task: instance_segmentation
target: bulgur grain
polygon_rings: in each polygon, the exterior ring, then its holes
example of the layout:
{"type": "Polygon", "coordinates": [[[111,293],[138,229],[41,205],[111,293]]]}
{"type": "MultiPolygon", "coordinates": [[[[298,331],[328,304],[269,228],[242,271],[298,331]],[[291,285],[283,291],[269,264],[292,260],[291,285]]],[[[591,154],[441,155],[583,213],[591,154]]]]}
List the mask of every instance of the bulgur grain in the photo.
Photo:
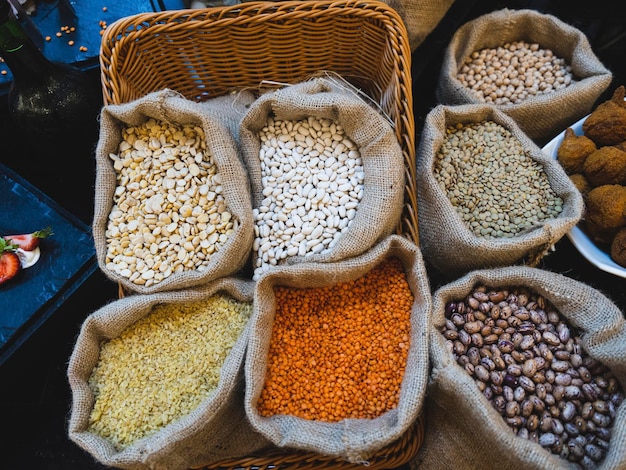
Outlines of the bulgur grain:
{"type": "Polygon", "coordinates": [[[410,318],[414,297],[407,282],[401,261],[396,258],[388,258],[359,279],[321,288],[297,288],[275,285],[276,309],[269,351],[266,378],[258,403],[259,413],[263,416],[286,414],[312,420],[336,422],[346,418],[374,418],[397,406],[409,348],[410,336],[410,318]]]}
{"type": "Polygon", "coordinates": [[[192,302],[155,305],[147,315],[125,329],[121,335],[102,343],[99,360],[89,379],[89,384],[94,394],[95,400],[89,423],[88,430],[109,440],[119,449],[125,448],[138,439],[150,435],[190,412],[212,393],[218,385],[222,365],[250,318],[252,303],[235,300],[227,295],[218,293],[205,300],[192,302]]]}

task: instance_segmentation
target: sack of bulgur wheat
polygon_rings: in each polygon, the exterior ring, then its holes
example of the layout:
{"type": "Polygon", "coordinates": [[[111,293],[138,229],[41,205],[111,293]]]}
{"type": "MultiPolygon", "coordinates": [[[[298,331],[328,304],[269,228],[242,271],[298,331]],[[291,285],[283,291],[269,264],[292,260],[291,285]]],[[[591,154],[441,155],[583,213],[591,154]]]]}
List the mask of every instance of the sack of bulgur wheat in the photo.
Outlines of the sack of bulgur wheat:
{"type": "Polygon", "coordinates": [[[270,443],[250,427],[243,406],[244,389],[243,376],[244,357],[249,334],[249,321],[252,311],[253,283],[249,279],[223,278],[200,287],[152,294],[133,294],[107,304],[87,317],[82,325],[69,361],[67,374],[72,394],[72,402],[68,430],[70,439],[104,465],[127,469],[187,469],[247,455],[270,443]]]}
{"type": "Polygon", "coordinates": [[[623,400],[626,383],[626,324],[623,313],[612,301],[595,288],[563,275],[536,268],[514,266],[475,271],[436,290],[433,296],[433,314],[430,336],[430,361],[432,366],[424,412],[428,428],[423,444],[411,463],[411,468],[446,469],[450,468],[519,469],[561,469],[596,468],[604,470],[623,468],[626,464],[626,405],[623,400]]]}
{"type": "Polygon", "coordinates": [[[524,263],[533,266],[581,219],[583,210],[582,196],[557,161],[548,156],[523,132],[512,118],[493,106],[481,105],[436,106],[427,115],[417,153],[417,191],[418,195],[420,244],[425,259],[441,272],[454,276],[476,269],[524,263]]]}
{"type": "Polygon", "coordinates": [[[273,265],[313,261],[336,261],[362,253],[376,242],[395,231],[400,220],[404,201],[405,181],[404,163],[401,148],[392,127],[385,117],[349,83],[331,75],[312,79],[262,94],[251,106],[241,122],[240,139],[242,154],[250,175],[256,237],[253,244],[254,280],[273,265]]]}
{"type": "Polygon", "coordinates": [[[148,293],[190,287],[237,272],[247,261],[253,238],[252,206],[248,179],[232,132],[251,99],[239,94],[216,98],[216,102],[195,103],[170,89],[149,94],[129,103],[105,106],[101,112],[100,135],[96,150],[96,182],[93,233],[99,267],[110,279],[119,283],[129,292],[148,293]]]}
{"type": "Polygon", "coordinates": [[[331,263],[304,263],[280,266],[261,277],[255,291],[255,311],[251,324],[249,345],[245,366],[246,389],[245,409],[252,426],[275,445],[318,453],[354,463],[364,463],[383,447],[399,439],[420,416],[428,372],[427,332],[430,321],[431,296],[427,277],[419,248],[401,235],[391,235],[361,255],[331,263]]]}
{"type": "Polygon", "coordinates": [[[611,83],[612,74],[597,57],[583,32],[552,15],[525,9],[515,10],[506,8],[483,15],[464,24],[456,31],[446,49],[439,77],[436,93],[439,103],[447,105],[491,103],[513,118],[524,132],[532,139],[549,139],[590,112],[596,101],[611,83]]]}

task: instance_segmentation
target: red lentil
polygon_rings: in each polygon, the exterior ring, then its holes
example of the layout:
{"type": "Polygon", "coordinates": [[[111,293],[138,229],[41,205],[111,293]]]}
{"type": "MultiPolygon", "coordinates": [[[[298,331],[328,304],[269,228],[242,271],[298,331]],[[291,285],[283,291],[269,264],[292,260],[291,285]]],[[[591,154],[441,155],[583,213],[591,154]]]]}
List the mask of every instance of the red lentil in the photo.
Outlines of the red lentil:
{"type": "Polygon", "coordinates": [[[407,281],[401,261],[396,258],[388,258],[359,279],[321,288],[298,288],[275,285],[276,309],[269,351],[266,378],[258,403],[258,410],[262,416],[288,414],[311,420],[334,422],[347,418],[374,418],[397,406],[400,388],[405,369],[410,341],[410,316],[414,298],[407,281]]]}

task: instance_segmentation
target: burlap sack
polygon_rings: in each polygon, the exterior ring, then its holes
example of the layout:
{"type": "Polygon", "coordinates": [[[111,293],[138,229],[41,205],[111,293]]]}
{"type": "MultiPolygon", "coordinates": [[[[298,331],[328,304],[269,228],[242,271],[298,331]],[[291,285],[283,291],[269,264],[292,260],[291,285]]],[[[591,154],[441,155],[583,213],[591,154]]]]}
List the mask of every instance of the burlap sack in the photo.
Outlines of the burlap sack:
{"type": "Polygon", "coordinates": [[[202,300],[221,292],[241,301],[253,301],[253,282],[232,277],[221,279],[206,285],[185,290],[150,294],[134,294],[109,303],[87,317],[82,325],[69,361],[67,374],[72,395],[68,432],[70,439],[104,465],[126,469],[146,469],[181,470],[208,464],[227,459],[242,457],[270,444],[267,440],[252,429],[246,417],[243,405],[244,394],[243,369],[245,352],[249,336],[249,322],[231,350],[222,368],[220,380],[216,390],[189,414],[171,423],[152,435],[136,441],[121,451],[116,450],[111,442],[87,430],[94,399],[88,380],[99,358],[101,342],[118,336],[129,326],[149,313],[154,305],[161,303],[176,303],[202,300]]]}
{"type": "Polygon", "coordinates": [[[351,224],[336,241],[334,246],[316,254],[310,252],[303,256],[291,256],[279,262],[285,264],[305,261],[335,261],[359,254],[371,247],[377,241],[394,232],[399,223],[403,207],[405,184],[404,162],[400,145],[389,122],[348,83],[330,75],[326,77],[315,78],[263,94],[252,104],[240,124],[240,141],[244,160],[248,169],[252,191],[253,207],[259,208],[264,198],[259,155],[261,144],[257,133],[267,124],[268,116],[280,120],[298,120],[313,117],[331,119],[341,124],[347,137],[351,139],[359,149],[365,174],[363,195],[351,224]]]}
{"type": "Polygon", "coordinates": [[[425,259],[441,272],[453,275],[465,273],[470,270],[524,263],[534,265],[582,218],[583,208],[582,197],[557,161],[544,154],[540,148],[524,134],[514,120],[502,111],[492,106],[475,104],[454,106],[437,105],[427,115],[417,153],[417,187],[418,193],[420,245],[425,259]],[[479,123],[487,120],[496,122],[512,133],[521,143],[527,155],[542,164],[552,189],[563,199],[563,209],[559,216],[545,221],[529,231],[523,231],[509,238],[487,238],[478,236],[467,227],[438,183],[434,174],[434,163],[437,154],[446,136],[446,129],[459,123],[479,123]]]}
{"type": "Polygon", "coordinates": [[[401,437],[421,413],[428,371],[427,348],[431,305],[429,285],[419,248],[407,239],[399,235],[392,235],[361,255],[334,263],[304,263],[279,267],[265,275],[257,283],[255,294],[255,309],[251,323],[250,339],[245,366],[246,389],[245,406],[247,415],[253,427],[275,445],[310,451],[356,463],[366,463],[379,449],[401,437]],[[307,420],[291,415],[261,416],[257,408],[257,403],[264,383],[275,308],[273,286],[280,285],[309,288],[333,285],[339,282],[356,279],[364,275],[389,256],[402,260],[408,281],[415,298],[411,315],[410,348],[397,408],[386,412],[374,419],[345,419],[338,422],[307,420]]]}
{"type": "Polygon", "coordinates": [[[571,124],[589,113],[596,101],[611,83],[612,74],[600,61],[594,53],[587,38],[583,32],[551,15],[532,10],[520,10],[502,9],[481,16],[464,24],[456,31],[446,49],[436,91],[438,102],[447,105],[482,103],[478,95],[459,81],[457,75],[466,58],[476,51],[503,45],[507,42],[523,40],[530,43],[537,43],[543,48],[550,49],[557,56],[566,60],[571,66],[576,81],[564,88],[548,94],[533,96],[519,103],[498,106],[502,111],[511,116],[531,139],[545,139],[553,137],[571,124]]]}
{"type": "MultiPolygon", "coordinates": [[[[410,463],[411,469],[448,469],[457,468],[529,470],[534,469],[574,469],[583,468],[545,450],[538,444],[515,435],[500,415],[480,392],[473,379],[453,358],[440,331],[445,322],[445,310],[447,302],[464,298],[478,284],[494,287],[527,286],[552,303],[570,325],[578,329],[584,350],[591,356],[605,364],[615,376],[623,389],[626,385],[626,324],[623,314],[613,302],[596,289],[560,274],[529,267],[505,267],[488,270],[476,271],[438,289],[433,295],[433,315],[430,337],[430,359],[432,368],[425,405],[427,428],[422,446],[410,463]]],[[[626,468],[626,404],[622,404],[616,411],[608,453],[597,468],[604,470],[626,468]]]]}
{"type": "Polygon", "coordinates": [[[233,133],[252,98],[241,94],[224,96],[201,104],[187,99],[172,90],[164,90],[149,94],[129,103],[105,106],[101,114],[99,139],[96,150],[96,174],[94,218],[92,228],[99,268],[112,280],[118,282],[129,292],[150,293],[189,287],[207,282],[236,272],[246,263],[253,240],[253,224],[251,200],[248,178],[239,154],[236,141],[233,133]],[[113,206],[117,172],[109,155],[117,152],[122,138],[122,129],[130,125],[140,125],[150,118],[177,125],[196,124],[204,130],[207,148],[213,156],[219,171],[224,196],[230,212],[238,221],[235,231],[221,248],[212,254],[207,268],[203,270],[187,270],[174,273],[163,280],[150,286],[140,285],[108,268],[106,263],[107,245],[106,232],[110,214],[113,206]]]}

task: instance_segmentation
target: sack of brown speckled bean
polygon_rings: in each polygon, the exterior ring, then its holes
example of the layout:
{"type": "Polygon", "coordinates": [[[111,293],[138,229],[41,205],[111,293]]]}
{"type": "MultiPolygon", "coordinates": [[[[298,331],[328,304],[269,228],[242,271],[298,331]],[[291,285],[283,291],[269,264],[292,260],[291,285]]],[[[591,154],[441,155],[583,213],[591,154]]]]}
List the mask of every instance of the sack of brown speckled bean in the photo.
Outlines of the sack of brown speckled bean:
{"type": "Polygon", "coordinates": [[[454,276],[476,269],[523,263],[533,266],[582,218],[583,204],[581,195],[557,161],[548,156],[521,131],[512,118],[492,106],[484,105],[435,106],[427,115],[417,153],[417,190],[418,194],[420,245],[426,260],[443,273],[454,276]]]}
{"type": "Polygon", "coordinates": [[[481,16],[464,24],[456,31],[446,49],[436,91],[439,103],[449,105],[491,103],[513,118],[531,139],[549,139],[590,112],[596,101],[611,83],[612,73],[605,67],[594,53],[587,38],[583,32],[553,16],[532,10],[501,9],[481,16]]]}
{"type": "Polygon", "coordinates": [[[243,375],[244,357],[249,335],[249,321],[252,313],[253,281],[228,277],[205,285],[184,290],[151,294],[134,294],[109,303],[87,317],[82,326],[70,358],[67,373],[72,395],[72,402],[68,431],[70,439],[104,465],[118,468],[184,470],[232,458],[240,458],[269,445],[268,441],[252,429],[246,417],[243,405],[244,390],[243,375]]]}
{"type": "Polygon", "coordinates": [[[626,469],[626,405],[623,400],[626,383],[626,323],[623,312],[608,298],[595,288],[560,274],[535,268],[515,266],[476,271],[437,289],[433,296],[433,314],[430,336],[430,359],[432,368],[425,405],[425,419],[429,427],[421,447],[411,462],[411,468],[445,469],[456,468],[507,469],[626,469]]]}
{"type": "Polygon", "coordinates": [[[376,242],[395,231],[402,213],[405,187],[405,169],[401,148],[391,125],[383,115],[348,83],[331,75],[323,78],[316,78],[263,94],[252,104],[241,122],[240,137],[243,157],[250,175],[254,211],[255,237],[253,245],[254,280],[274,265],[311,261],[336,261],[362,253],[376,242]]]}
{"type": "Polygon", "coordinates": [[[428,374],[428,336],[431,308],[431,294],[421,254],[417,245],[399,235],[391,235],[361,255],[332,263],[302,263],[277,267],[261,277],[255,291],[255,306],[245,367],[246,389],[245,403],[246,413],[253,427],[277,446],[303,450],[355,463],[363,464],[383,447],[399,439],[414,423],[421,413],[428,374]]]}
{"type": "Polygon", "coordinates": [[[249,256],[254,234],[249,180],[238,150],[234,132],[252,97],[244,93],[229,95],[200,103],[189,100],[171,90],[162,90],[125,104],[104,106],[101,114],[99,139],[96,151],[96,182],[93,233],[99,268],[112,280],[117,282],[130,292],[151,293],[194,286],[235,273],[244,266],[249,256]]]}

